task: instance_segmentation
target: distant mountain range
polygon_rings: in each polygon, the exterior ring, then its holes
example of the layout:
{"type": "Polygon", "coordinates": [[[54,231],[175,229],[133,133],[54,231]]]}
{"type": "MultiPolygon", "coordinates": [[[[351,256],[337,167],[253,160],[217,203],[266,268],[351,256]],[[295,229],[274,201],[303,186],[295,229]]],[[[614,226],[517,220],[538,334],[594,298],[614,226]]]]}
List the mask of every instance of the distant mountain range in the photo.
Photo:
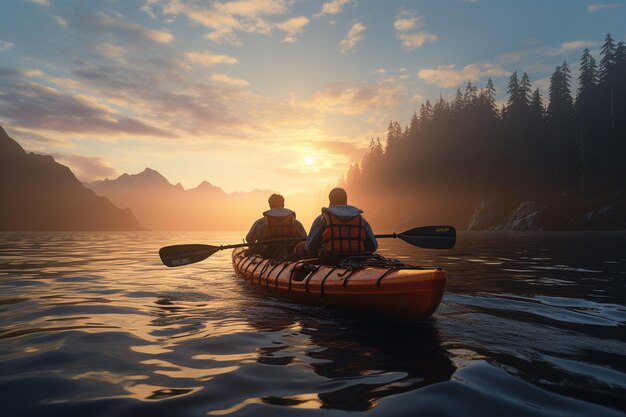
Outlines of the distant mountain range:
{"type": "Polygon", "coordinates": [[[91,190],[83,186],[69,168],[56,162],[53,157],[28,153],[0,127],[0,230],[29,231],[64,230],[144,230],[130,210],[117,208],[105,197],[98,196],[91,190]]]}
{"type": "MultiPolygon", "coordinates": [[[[156,170],[148,168],[137,174],[124,174],[114,179],[108,179],[85,184],[97,194],[109,198],[116,206],[130,208],[145,227],[154,230],[245,230],[268,208],[267,199],[274,191],[256,189],[250,192],[241,192],[227,193],[220,188],[204,181],[195,188],[185,190],[181,184],[172,184],[156,170]]],[[[321,204],[316,204],[317,198],[308,194],[286,196],[287,205],[298,213],[305,213],[305,228],[321,204]]]]}
{"type": "MultiPolygon", "coordinates": [[[[0,127],[0,230],[144,230],[246,230],[268,208],[267,199],[274,191],[256,189],[252,191],[228,193],[206,181],[186,191],[181,184],[172,184],[157,171],[149,168],[138,174],[124,174],[114,179],[108,179],[82,184],[67,167],[58,163],[50,156],[29,154],[0,127]]],[[[295,210],[306,228],[317,214],[324,201],[318,194],[302,193],[285,197],[289,208],[295,210]]]]}

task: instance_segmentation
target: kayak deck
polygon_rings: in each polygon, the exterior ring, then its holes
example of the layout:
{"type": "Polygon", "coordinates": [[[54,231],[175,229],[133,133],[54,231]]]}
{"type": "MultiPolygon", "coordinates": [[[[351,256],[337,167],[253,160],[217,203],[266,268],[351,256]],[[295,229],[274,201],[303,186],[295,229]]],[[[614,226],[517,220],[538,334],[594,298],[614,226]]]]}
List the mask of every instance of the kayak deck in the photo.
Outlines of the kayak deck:
{"type": "Polygon", "coordinates": [[[298,302],[316,305],[321,305],[348,311],[355,314],[383,318],[418,320],[430,316],[440,304],[446,286],[447,274],[443,269],[421,269],[400,264],[391,263],[389,267],[348,265],[341,267],[320,264],[317,258],[298,260],[274,260],[265,258],[260,255],[245,255],[245,250],[241,248],[233,251],[232,258],[233,267],[238,276],[266,290],[298,302]]]}

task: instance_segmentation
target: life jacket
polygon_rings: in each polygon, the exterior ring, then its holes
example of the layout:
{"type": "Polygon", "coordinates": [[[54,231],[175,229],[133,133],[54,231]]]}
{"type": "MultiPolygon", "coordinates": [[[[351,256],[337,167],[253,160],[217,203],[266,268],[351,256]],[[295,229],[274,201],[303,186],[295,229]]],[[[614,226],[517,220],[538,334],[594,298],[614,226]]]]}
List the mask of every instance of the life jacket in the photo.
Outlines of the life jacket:
{"type": "Polygon", "coordinates": [[[298,237],[298,231],[296,225],[295,214],[289,214],[285,216],[277,217],[264,214],[265,220],[265,225],[262,231],[261,241],[285,239],[298,237]]]}
{"type": "Polygon", "coordinates": [[[350,218],[343,219],[327,211],[323,211],[323,214],[326,226],[322,234],[322,244],[320,253],[323,255],[340,255],[345,256],[356,253],[361,253],[365,252],[365,243],[367,231],[364,225],[364,219],[360,214],[350,218]]]}

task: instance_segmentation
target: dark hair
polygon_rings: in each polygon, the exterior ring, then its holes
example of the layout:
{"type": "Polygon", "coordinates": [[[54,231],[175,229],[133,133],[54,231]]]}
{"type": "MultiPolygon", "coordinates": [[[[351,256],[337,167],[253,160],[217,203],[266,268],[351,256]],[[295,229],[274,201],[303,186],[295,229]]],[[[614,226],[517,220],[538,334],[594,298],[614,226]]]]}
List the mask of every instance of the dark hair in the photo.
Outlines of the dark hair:
{"type": "Polygon", "coordinates": [[[346,191],[342,188],[335,188],[330,191],[329,195],[329,199],[330,205],[343,205],[347,204],[347,195],[346,191]]]}
{"type": "Polygon", "coordinates": [[[269,198],[268,201],[270,208],[279,208],[284,207],[284,198],[282,195],[278,194],[274,193],[276,194],[272,194],[269,198]]]}

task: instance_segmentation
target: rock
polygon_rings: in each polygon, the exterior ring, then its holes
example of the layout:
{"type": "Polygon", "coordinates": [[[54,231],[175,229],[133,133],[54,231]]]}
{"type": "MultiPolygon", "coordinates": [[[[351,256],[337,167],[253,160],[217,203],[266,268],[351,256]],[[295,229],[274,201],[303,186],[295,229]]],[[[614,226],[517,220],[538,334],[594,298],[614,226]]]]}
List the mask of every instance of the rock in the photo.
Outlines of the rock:
{"type": "Polygon", "coordinates": [[[481,202],[479,206],[475,210],[467,227],[467,231],[472,231],[485,230],[497,226],[500,222],[504,220],[507,213],[504,205],[494,199],[488,199],[481,202]]]}
{"type": "Polygon", "coordinates": [[[507,231],[530,231],[543,230],[542,218],[542,214],[546,209],[546,207],[534,201],[527,201],[520,204],[516,209],[511,212],[505,222],[499,225],[490,228],[490,230],[507,231]]]}

